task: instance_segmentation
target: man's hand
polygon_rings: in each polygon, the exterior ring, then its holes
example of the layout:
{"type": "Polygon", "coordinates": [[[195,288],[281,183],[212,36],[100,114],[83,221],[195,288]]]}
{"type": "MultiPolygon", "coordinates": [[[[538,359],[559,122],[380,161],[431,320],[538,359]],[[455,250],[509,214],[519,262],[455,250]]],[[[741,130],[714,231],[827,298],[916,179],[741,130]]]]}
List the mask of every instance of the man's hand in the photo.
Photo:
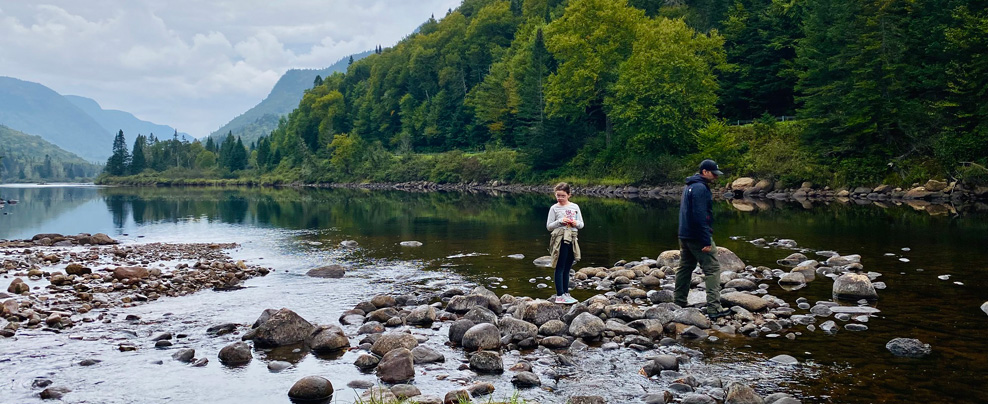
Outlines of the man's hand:
{"type": "Polygon", "coordinates": [[[711,246],[706,246],[702,248],[701,251],[707,253],[711,252],[711,246]]]}

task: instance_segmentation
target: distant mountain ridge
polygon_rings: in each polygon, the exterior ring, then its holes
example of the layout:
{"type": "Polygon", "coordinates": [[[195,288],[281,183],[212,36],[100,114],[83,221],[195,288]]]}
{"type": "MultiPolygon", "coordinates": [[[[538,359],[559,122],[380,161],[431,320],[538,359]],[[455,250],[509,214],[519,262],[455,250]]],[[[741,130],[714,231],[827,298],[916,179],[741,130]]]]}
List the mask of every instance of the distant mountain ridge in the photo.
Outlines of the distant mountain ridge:
{"type": "MultiPolygon", "coordinates": [[[[177,130],[173,127],[142,120],[130,113],[124,111],[103,109],[97,101],[86,97],[71,95],[65,95],[64,97],[89,115],[111,134],[115,134],[121,129],[131,144],[138,134],[149,135],[153,133],[157,137],[161,138],[166,137],[170,138],[177,130]]],[[[191,135],[179,131],[178,135],[183,135],[191,139],[191,135]]]]}
{"type": "MultiPolygon", "coordinates": [[[[295,109],[302,98],[306,90],[311,88],[317,75],[324,78],[335,72],[345,73],[349,65],[350,55],[324,69],[290,69],[280,78],[266,98],[258,104],[221,127],[209,135],[219,142],[228,133],[232,132],[234,136],[240,136],[245,144],[253,142],[262,136],[266,136],[277,127],[280,117],[286,115],[295,109]]],[[[356,61],[369,55],[374,51],[368,51],[352,55],[353,60],[356,61]]]]}
{"type": "Polygon", "coordinates": [[[99,171],[99,166],[86,161],[82,157],[58,147],[39,136],[26,134],[16,130],[0,125],[0,182],[9,181],[20,181],[53,180],[68,181],[95,177],[99,171]],[[46,156],[50,161],[49,167],[45,166],[46,156]]]}
{"type": "Polygon", "coordinates": [[[110,155],[113,135],[109,132],[92,117],[57,92],[43,85],[14,78],[0,76],[0,124],[24,133],[40,136],[47,141],[91,161],[103,161],[110,155]]]}

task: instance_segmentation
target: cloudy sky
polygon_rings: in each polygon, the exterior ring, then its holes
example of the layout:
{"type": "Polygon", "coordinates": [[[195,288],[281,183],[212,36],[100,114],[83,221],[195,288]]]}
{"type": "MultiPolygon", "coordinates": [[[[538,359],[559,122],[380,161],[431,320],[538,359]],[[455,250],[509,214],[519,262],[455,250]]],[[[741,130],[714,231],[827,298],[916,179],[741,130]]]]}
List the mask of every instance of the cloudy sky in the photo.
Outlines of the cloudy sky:
{"type": "Polygon", "coordinates": [[[0,0],[0,75],[41,83],[62,94],[80,95],[97,100],[103,108],[128,111],[142,119],[171,126],[198,137],[206,135],[261,101],[284,72],[291,68],[324,68],[349,55],[398,42],[433,14],[440,17],[459,5],[460,0],[291,0],[271,1],[249,0],[62,0],[40,1],[0,0]]]}

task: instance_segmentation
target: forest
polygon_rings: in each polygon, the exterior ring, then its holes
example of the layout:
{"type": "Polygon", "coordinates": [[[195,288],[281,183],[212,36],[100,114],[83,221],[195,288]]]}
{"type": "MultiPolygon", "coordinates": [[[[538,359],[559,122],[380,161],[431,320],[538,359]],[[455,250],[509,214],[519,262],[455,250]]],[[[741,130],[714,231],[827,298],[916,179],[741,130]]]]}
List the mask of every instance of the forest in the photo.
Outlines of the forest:
{"type": "Polygon", "coordinates": [[[294,111],[280,119],[276,130],[248,145],[230,135],[220,144],[139,138],[130,151],[121,132],[101,182],[156,182],[200,178],[256,183],[389,182],[424,180],[439,182],[544,182],[563,178],[578,184],[659,184],[679,182],[704,158],[715,158],[730,177],[747,176],[772,179],[787,187],[805,181],[830,185],[908,184],[932,178],[959,178],[988,162],[988,106],[983,101],[988,84],[988,2],[973,0],[466,0],[456,9],[426,22],[399,43],[351,63],[346,72],[317,78],[294,111]]]}

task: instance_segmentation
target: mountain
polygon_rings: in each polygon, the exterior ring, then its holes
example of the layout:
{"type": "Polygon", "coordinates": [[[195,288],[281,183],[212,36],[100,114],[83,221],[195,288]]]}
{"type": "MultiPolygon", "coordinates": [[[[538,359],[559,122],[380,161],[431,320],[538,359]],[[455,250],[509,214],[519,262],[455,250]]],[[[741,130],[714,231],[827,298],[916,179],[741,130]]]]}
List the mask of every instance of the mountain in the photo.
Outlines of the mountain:
{"type": "Polygon", "coordinates": [[[105,161],[110,154],[114,133],[109,132],[92,117],[58,93],[40,84],[7,77],[0,76],[0,124],[22,132],[38,135],[49,142],[53,143],[90,161],[105,161]]]}
{"type": "MultiPolygon", "coordinates": [[[[349,65],[349,56],[322,70],[311,69],[293,69],[286,72],[279,80],[266,98],[249,110],[238,116],[209,135],[218,141],[222,141],[222,137],[231,132],[236,136],[240,136],[245,144],[255,141],[260,137],[267,135],[276,128],[280,117],[286,115],[295,109],[302,98],[306,89],[312,88],[314,80],[317,75],[324,78],[335,72],[345,73],[349,65]]],[[[370,55],[372,51],[351,55],[354,61],[358,60],[370,55]]]]}
{"type": "MultiPolygon", "coordinates": [[[[148,135],[152,133],[161,138],[165,137],[170,138],[176,130],[170,126],[157,124],[139,119],[130,113],[124,111],[103,109],[96,100],[84,97],[72,95],[65,95],[64,98],[89,115],[107,131],[113,134],[122,129],[127,138],[131,139],[131,143],[138,134],[148,135]]],[[[179,131],[179,135],[183,135],[191,139],[191,135],[179,131]]]]}
{"type": "Polygon", "coordinates": [[[90,163],[77,155],[67,151],[45,140],[39,136],[26,134],[16,130],[0,125],[0,181],[69,181],[95,177],[101,171],[101,167],[90,163]]]}

